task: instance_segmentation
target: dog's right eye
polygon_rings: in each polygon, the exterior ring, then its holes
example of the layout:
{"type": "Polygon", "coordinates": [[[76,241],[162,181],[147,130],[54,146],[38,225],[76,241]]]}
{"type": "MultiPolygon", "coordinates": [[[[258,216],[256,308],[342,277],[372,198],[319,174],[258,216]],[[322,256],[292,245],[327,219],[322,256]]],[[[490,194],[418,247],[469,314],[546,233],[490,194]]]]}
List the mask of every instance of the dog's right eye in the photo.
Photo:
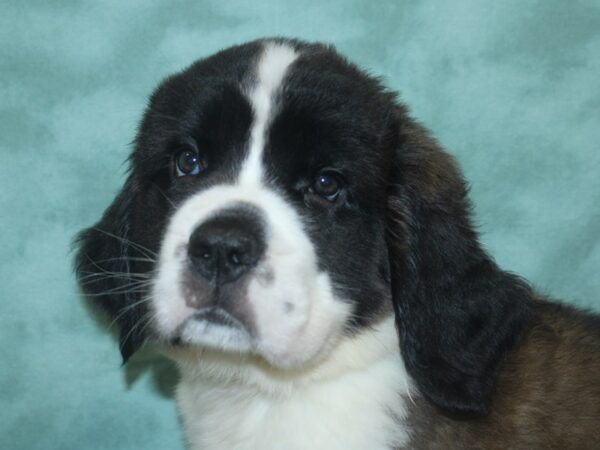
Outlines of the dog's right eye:
{"type": "Polygon", "coordinates": [[[192,149],[188,148],[178,152],[175,156],[175,163],[176,175],[179,177],[190,175],[196,175],[203,171],[205,167],[200,158],[197,152],[192,149]]]}

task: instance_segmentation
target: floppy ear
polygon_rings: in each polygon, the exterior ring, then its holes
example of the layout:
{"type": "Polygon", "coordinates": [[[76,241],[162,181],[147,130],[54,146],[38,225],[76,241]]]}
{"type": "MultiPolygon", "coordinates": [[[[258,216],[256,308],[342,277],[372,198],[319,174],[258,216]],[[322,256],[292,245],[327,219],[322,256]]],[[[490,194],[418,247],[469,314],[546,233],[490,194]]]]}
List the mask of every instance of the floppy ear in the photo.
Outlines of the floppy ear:
{"type": "Polygon", "coordinates": [[[531,295],[528,286],[518,278],[500,270],[481,248],[471,224],[467,188],[453,159],[439,147],[423,128],[408,117],[404,110],[398,109],[393,125],[394,157],[388,201],[388,244],[392,274],[392,293],[402,354],[408,371],[425,397],[438,406],[454,413],[478,414],[487,412],[501,362],[527,320],[531,295]]]}
{"type": "Polygon", "coordinates": [[[77,238],[76,273],[81,288],[94,304],[99,305],[108,315],[111,321],[118,325],[120,334],[120,349],[124,364],[144,341],[142,333],[147,310],[141,294],[146,280],[144,276],[134,272],[133,266],[139,266],[152,258],[150,252],[129,239],[131,223],[131,206],[135,193],[135,186],[130,177],[122,190],[97,224],[81,232],[77,238]]]}

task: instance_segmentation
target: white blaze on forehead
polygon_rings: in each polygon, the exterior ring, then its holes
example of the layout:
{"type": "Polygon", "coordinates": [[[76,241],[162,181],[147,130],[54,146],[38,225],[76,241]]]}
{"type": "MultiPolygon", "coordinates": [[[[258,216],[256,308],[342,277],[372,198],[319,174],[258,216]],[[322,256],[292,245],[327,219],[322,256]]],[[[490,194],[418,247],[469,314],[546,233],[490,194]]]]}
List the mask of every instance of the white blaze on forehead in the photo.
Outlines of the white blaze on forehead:
{"type": "Polygon", "coordinates": [[[239,184],[256,183],[260,182],[262,175],[261,158],[264,147],[266,131],[272,117],[274,99],[289,67],[298,56],[294,49],[287,45],[270,42],[266,44],[257,66],[257,80],[248,96],[254,112],[254,120],[251,131],[248,157],[243,166],[239,178],[239,184]]]}

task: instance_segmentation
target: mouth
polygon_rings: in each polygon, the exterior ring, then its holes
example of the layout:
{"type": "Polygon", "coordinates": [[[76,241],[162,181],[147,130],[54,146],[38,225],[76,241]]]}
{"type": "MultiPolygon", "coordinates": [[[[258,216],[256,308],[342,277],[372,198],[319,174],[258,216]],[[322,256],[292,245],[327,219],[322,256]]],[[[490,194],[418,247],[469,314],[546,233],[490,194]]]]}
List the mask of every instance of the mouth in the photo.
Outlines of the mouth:
{"type": "Polygon", "coordinates": [[[194,314],[189,320],[204,321],[211,324],[240,329],[241,330],[245,330],[245,329],[241,322],[226,311],[219,307],[208,307],[202,309],[194,314]]]}
{"type": "Polygon", "coordinates": [[[171,344],[177,346],[196,346],[216,348],[227,351],[245,351],[251,349],[251,337],[248,331],[242,322],[220,307],[213,306],[203,308],[192,315],[177,327],[171,340],[171,344]]]}

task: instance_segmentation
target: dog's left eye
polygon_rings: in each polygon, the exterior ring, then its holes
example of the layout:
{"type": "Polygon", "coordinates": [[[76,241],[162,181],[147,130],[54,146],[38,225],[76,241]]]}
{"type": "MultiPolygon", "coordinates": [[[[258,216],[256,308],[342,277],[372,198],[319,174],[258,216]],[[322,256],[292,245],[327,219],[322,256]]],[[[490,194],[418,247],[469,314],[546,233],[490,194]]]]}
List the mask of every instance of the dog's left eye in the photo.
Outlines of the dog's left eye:
{"type": "Polygon", "coordinates": [[[342,183],[339,177],[336,173],[329,171],[324,171],[319,174],[313,182],[312,191],[321,197],[333,203],[338,197],[342,188],[342,183]]]}
{"type": "Polygon", "coordinates": [[[200,173],[204,168],[203,164],[198,154],[195,150],[189,148],[179,151],[175,156],[175,163],[176,173],[178,177],[190,175],[196,175],[200,173]]]}

